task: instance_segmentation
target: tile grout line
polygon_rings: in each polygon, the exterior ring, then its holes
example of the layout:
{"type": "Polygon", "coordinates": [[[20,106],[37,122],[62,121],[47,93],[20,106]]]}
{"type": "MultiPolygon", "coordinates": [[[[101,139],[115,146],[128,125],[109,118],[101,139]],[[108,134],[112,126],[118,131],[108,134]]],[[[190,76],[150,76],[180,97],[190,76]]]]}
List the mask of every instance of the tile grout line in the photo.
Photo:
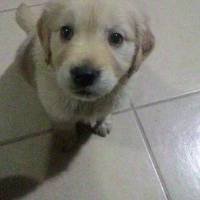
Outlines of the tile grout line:
{"type": "MultiPolygon", "coordinates": [[[[1,10],[0,9],[0,14],[3,13],[14,11],[18,8],[16,7],[12,8],[9,8],[1,10]]],[[[44,3],[40,3],[32,5],[29,5],[27,6],[32,8],[33,7],[37,7],[41,6],[45,4],[45,1],[44,3]]],[[[19,3],[19,5],[20,5],[20,4],[19,3]]]]}
{"type": "Polygon", "coordinates": [[[136,121],[138,125],[140,130],[145,144],[152,163],[159,180],[160,183],[163,191],[167,200],[172,200],[172,199],[168,190],[164,179],[161,172],[158,164],[154,154],[152,150],[151,146],[146,135],[144,128],[137,113],[136,109],[133,104],[131,104],[132,110],[136,118],[136,121]]]}
{"type": "MultiPolygon", "coordinates": [[[[113,115],[116,115],[125,113],[131,111],[133,111],[136,117],[136,119],[141,130],[143,135],[143,137],[148,148],[149,145],[149,148],[150,152],[148,153],[152,152],[150,145],[144,131],[143,127],[137,114],[137,110],[144,108],[146,108],[152,106],[158,105],[163,103],[170,102],[180,99],[181,99],[195,95],[199,94],[200,92],[200,91],[195,91],[197,92],[194,92],[187,94],[171,98],[154,102],[147,104],[139,106],[134,106],[131,102],[131,107],[120,111],[113,112],[113,115]]],[[[51,130],[46,130],[41,133],[35,134],[31,134],[17,138],[12,139],[4,141],[5,142],[0,142],[0,147],[12,144],[36,137],[41,136],[44,132],[48,132],[46,134],[51,130]]],[[[30,6],[30,7],[34,7],[39,6],[45,4],[43,3],[41,4],[39,4],[30,6]]],[[[12,8],[14,9],[10,9],[10,10],[14,10],[17,8],[12,8]]],[[[155,156],[153,155],[152,155],[153,157],[155,156]]],[[[0,13],[2,12],[1,10],[0,13]]]]}
{"type": "Polygon", "coordinates": [[[131,111],[133,109],[130,107],[122,110],[116,111],[115,110],[112,114],[112,115],[116,115],[125,113],[131,111]]]}
{"type": "Polygon", "coordinates": [[[12,139],[5,140],[4,142],[0,142],[0,147],[1,147],[13,144],[24,141],[25,140],[26,140],[38,137],[45,135],[47,135],[51,133],[51,129],[46,129],[48,130],[44,130],[38,133],[35,133],[27,135],[12,139]]]}
{"type": "MultiPolygon", "coordinates": [[[[147,104],[140,106],[135,106],[131,103],[130,102],[131,107],[126,109],[114,112],[113,111],[113,115],[116,115],[125,113],[131,111],[133,111],[136,117],[136,119],[141,130],[143,135],[143,137],[148,148],[149,145],[148,151],[149,150],[151,151],[148,153],[152,152],[150,145],[146,136],[142,125],[136,111],[138,109],[146,108],[152,106],[157,105],[168,102],[171,102],[175,100],[181,99],[195,95],[200,93],[200,91],[196,91],[196,92],[191,93],[175,97],[168,99],[162,100],[155,102],[147,104]]],[[[31,134],[17,138],[12,139],[4,141],[5,142],[0,142],[0,147],[12,144],[23,141],[24,140],[30,139],[35,137],[42,136],[44,132],[48,132],[46,134],[51,130],[46,130],[41,133],[35,134],[31,134]]],[[[39,4],[37,5],[30,6],[33,7],[42,5],[44,4],[39,4]]],[[[153,157],[155,156],[153,155],[152,155],[153,157]]],[[[11,9],[14,10],[16,9],[11,9]]],[[[1,10],[0,12],[1,14],[1,10]]]]}
{"type": "Polygon", "coordinates": [[[150,103],[149,103],[142,105],[138,106],[134,106],[135,109],[141,109],[146,108],[152,106],[158,105],[164,103],[171,102],[177,100],[182,99],[193,96],[194,95],[200,94],[200,91],[196,91],[194,92],[190,92],[192,93],[185,94],[178,96],[166,99],[160,100],[150,103]]]}
{"type": "MultiPolygon", "coordinates": [[[[35,133],[19,137],[11,139],[6,140],[2,142],[0,142],[0,147],[2,147],[8,145],[14,144],[20,142],[30,139],[41,136],[45,135],[50,134],[51,130],[52,129],[48,129],[38,133],[35,133]]],[[[113,115],[116,115],[125,113],[131,111],[131,108],[129,108],[119,111],[114,112],[113,115]]]]}

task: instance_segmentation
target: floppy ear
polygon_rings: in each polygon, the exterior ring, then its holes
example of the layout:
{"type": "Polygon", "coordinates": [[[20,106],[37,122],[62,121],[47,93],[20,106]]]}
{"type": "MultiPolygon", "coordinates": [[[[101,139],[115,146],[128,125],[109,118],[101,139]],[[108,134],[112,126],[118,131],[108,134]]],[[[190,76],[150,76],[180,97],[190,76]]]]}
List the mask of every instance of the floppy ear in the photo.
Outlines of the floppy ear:
{"type": "Polygon", "coordinates": [[[51,32],[48,26],[47,21],[47,15],[46,11],[44,11],[37,24],[37,30],[38,36],[40,40],[40,42],[45,54],[45,61],[47,64],[47,65],[51,64],[51,49],[50,44],[51,36],[51,32]]]}
{"type": "Polygon", "coordinates": [[[152,51],[155,45],[155,38],[149,26],[149,25],[147,18],[142,26],[141,40],[140,45],[141,45],[142,57],[142,61],[146,59],[152,51]]]}
{"type": "MultiPolygon", "coordinates": [[[[155,45],[155,38],[148,24],[148,20],[144,20],[146,21],[143,23],[139,22],[141,23],[136,24],[136,37],[137,39],[135,53],[132,60],[131,66],[128,71],[125,77],[130,78],[134,72],[136,72],[139,68],[142,63],[149,55],[152,51],[155,45]]],[[[126,78],[122,78],[125,80],[126,80],[126,78]]]]}
{"type": "Polygon", "coordinates": [[[137,39],[136,50],[134,57],[133,56],[132,66],[129,73],[131,74],[135,71],[137,71],[144,60],[149,56],[153,49],[155,45],[155,38],[149,26],[148,21],[146,18],[145,22],[141,23],[136,26],[136,35],[137,39]]]}

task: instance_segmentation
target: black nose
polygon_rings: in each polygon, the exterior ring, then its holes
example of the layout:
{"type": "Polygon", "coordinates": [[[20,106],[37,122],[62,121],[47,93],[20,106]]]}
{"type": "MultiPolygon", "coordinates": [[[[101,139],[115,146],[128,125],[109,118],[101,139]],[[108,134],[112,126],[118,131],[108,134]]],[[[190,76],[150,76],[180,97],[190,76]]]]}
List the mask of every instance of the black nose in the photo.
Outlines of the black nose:
{"type": "Polygon", "coordinates": [[[89,66],[85,65],[81,66],[75,67],[69,72],[71,72],[71,76],[73,81],[76,86],[81,87],[85,87],[93,85],[98,78],[100,74],[100,71],[97,70],[89,66]]]}

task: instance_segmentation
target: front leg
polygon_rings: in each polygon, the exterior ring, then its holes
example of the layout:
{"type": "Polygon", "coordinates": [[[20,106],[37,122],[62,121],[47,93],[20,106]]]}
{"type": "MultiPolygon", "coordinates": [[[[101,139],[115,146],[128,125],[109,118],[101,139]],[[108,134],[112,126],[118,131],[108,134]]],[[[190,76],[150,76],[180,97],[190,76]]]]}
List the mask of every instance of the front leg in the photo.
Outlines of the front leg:
{"type": "Polygon", "coordinates": [[[109,116],[105,117],[107,118],[101,119],[95,122],[94,124],[81,121],[79,121],[76,125],[76,129],[78,133],[78,134],[87,133],[94,134],[98,135],[102,137],[106,137],[110,132],[112,128],[112,118],[110,114],[109,116]]]}
{"type": "Polygon", "coordinates": [[[112,116],[110,115],[108,116],[104,119],[102,119],[96,122],[95,126],[93,128],[94,133],[102,137],[106,137],[111,131],[112,127],[112,116]]]}

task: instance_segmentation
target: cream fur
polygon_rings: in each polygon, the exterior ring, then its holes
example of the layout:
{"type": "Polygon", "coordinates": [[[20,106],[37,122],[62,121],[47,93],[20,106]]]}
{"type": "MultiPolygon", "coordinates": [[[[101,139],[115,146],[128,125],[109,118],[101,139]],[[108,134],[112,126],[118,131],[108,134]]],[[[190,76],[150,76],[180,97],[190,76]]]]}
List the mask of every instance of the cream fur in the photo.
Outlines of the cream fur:
{"type": "MultiPolygon", "coordinates": [[[[113,0],[108,1],[106,0],[64,0],[58,0],[56,1],[51,1],[46,5],[36,28],[36,23],[35,18],[29,16],[30,12],[25,5],[18,8],[17,17],[18,24],[28,33],[28,38],[21,48],[16,59],[22,64],[28,47],[31,53],[27,55],[26,61],[30,61],[28,67],[35,70],[24,70],[29,73],[28,79],[35,83],[37,92],[41,102],[57,128],[62,129],[69,127],[73,129],[77,121],[94,124],[98,121],[104,121],[120,103],[127,92],[126,84],[130,76],[136,71],[143,61],[151,51],[154,45],[154,39],[147,22],[137,9],[133,0],[121,0],[117,1],[113,0]],[[81,62],[85,59],[89,59],[102,70],[101,80],[91,89],[98,92],[99,96],[97,99],[87,100],[83,98],[76,98],[72,93],[68,87],[70,79],[69,70],[72,65],[81,62]],[[114,48],[110,47],[107,41],[107,30],[115,29],[124,35],[126,39],[122,47],[118,48],[114,48]],[[60,39],[59,28],[67,23],[74,24],[77,34],[72,42],[67,44],[60,39]]],[[[104,123],[102,127],[106,131],[104,123]]]]}

